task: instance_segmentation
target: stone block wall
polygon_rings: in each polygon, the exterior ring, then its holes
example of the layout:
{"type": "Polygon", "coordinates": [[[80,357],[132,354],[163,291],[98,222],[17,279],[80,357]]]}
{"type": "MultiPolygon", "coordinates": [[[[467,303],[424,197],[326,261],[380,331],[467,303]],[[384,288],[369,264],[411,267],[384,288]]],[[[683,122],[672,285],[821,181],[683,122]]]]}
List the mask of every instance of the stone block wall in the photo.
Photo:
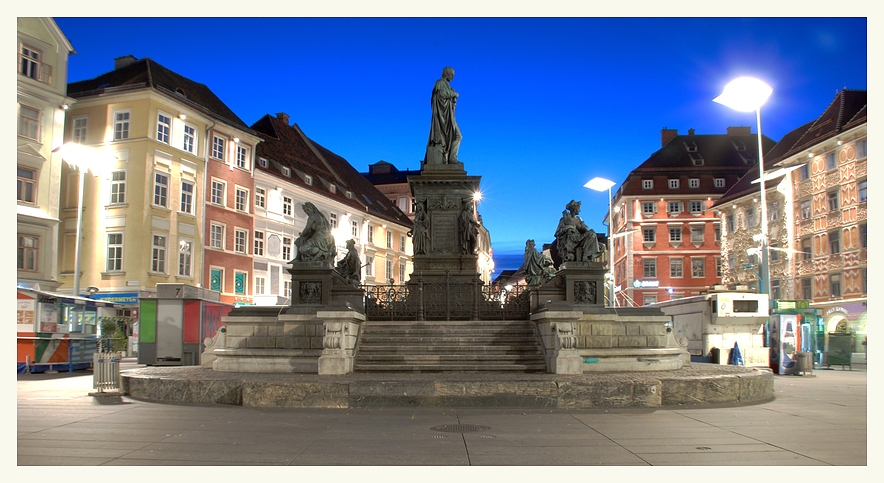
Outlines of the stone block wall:
{"type": "Polygon", "coordinates": [[[225,317],[224,321],[227,325],[226,348],[235,349],[310,349],[321,350],[323,346],[324,329],[322,320],[311,317],[284,314],[278,317],[260,316],[225,317]]]}
{"type": "Polygon", "coordinates": [[[574,323],[574,328],[578,349],[627,348],[662,348],[667,346],[667,336],[665,323],[669,321],[669,317],[664,316],[636,317],[619,317],[618,321],[609,316],[599,315],[585,315],[574,323]]]}

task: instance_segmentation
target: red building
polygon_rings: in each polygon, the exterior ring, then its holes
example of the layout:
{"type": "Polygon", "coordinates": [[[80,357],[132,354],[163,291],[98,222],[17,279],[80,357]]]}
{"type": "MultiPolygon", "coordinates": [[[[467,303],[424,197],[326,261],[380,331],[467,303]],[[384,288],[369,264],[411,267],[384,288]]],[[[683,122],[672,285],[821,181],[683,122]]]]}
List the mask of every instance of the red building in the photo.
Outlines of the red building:
{"type": "MultiPolygon", "coordinates": [[[[616,306],[641,305],[704,293],[721,279],[720,220],[709,208],[750,169],[757,164],[757,135],[751,133],[749,127],[729,127],[725,135],[695,135],[693,128],[685,135],[679,135],[677,130],[664,128],[661,133],[662,147],[629,174],[613,198],[613,228],[612,252],[616,306]]],[[[776,143],[765,136],[763,149],[768,150],[776,143]]]]}

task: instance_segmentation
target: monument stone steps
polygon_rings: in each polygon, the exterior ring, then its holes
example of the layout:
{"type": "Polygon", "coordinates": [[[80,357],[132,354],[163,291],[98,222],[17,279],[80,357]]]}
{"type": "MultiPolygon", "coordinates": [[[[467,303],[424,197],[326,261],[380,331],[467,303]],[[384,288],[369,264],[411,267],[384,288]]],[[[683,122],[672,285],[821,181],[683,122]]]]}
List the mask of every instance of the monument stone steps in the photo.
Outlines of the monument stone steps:
{"type": "Polygon", "coordinates": [[[354,368],[356,372],[470,372],[487,371],[546,372],[546,363],[535,329],[530,321],[459,321],[413,322],[366,321],[363,325],[356,351],[354,368]]]}

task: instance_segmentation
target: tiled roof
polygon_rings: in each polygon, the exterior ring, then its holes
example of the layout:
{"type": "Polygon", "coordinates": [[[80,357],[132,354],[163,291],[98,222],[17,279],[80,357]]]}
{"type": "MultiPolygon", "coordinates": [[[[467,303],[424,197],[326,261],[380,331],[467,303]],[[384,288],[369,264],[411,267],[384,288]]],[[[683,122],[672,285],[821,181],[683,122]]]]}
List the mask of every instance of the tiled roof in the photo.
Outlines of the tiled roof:
{"type": "Polygon", "coordinates": [[[766,166],[769,160],[771,166],[793,155],[797,152],[810,148],[846,130],[866,122],[867,104],[867,90],[849,90],[845,89],[839,92],[820,117],[798,129],[803,131],[786,145],[782,140],[776,148],[776,152],[766,156],[766,166]],[[780,144],[784,144],[781,148],[780,144]]]}
{"type": "MultiPolygon", "coordinates": [[[[747,129],[745,134],[741,132],[728,134],[702,135],[677,135],[630,173],[618,192],[618,196],[628,196],[645,195],[650,193],[642,188],[641,178],[652,176],[702,177],[713,175],[717,177],[729,175],[740,176],[757,164],[758,139],[756,134],[749,134],[747,129]]],[[[770,150],[776,142],[766,136],[762,136],[765,150],[770,150]]],[[[673,193],[664,187],[660,187],[666,193],[673,193]]]]}
{"type": "Polygon", "coordinates": [[[149,58],[143,58],[129,64],[91,79],[69,83],[67,88],[68,95],[76,99],[81,99],[97,95],[114,93],[145,88],[153,88],[181,102],[242,130],[250,132],[248,126],[204,84],[193,81],[166,68],[149,58]]]}
{"type": "Polygon", "coordinates": [[[354,208],[354,212],[365,212],[404,226],[411,226],[412,222],[406,215],[343,158],[308,138],[296,124],[290,125],[283,119],[266,115],[251,126],[263,140],[256,147],[256,156],[265,158],[274,163],[264,167],[257,165],[257,169],[354,208]],[[314,183],[308,186],[300,176],[294,175],[290,178],[285,177],[279,170],[280,166],[288,167],[295,173],[302,173],[312,177],[314,183]],[[333,194],[328,187],[328,183],[336,184],[336,190],[333,194]],[[346,190],[353,194],[352,198],[346,197],[346,190]]]}
{"type": "Polygon", "coordinates": [[[399,170],[391,163],[384,161],[381,161],[369,166],[369,171],[360,174],[375,185],[406,183],[409,176],[420,176],[421,170],[399,170]]]}

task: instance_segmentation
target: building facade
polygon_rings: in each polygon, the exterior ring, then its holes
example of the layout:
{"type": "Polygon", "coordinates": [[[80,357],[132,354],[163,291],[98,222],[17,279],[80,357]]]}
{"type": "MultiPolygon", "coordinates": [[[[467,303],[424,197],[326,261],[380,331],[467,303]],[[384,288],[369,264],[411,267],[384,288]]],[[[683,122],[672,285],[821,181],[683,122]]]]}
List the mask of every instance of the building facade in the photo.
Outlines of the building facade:
{"type": "MultiPolygon", "coordinates": [[[[730,127],[724,135],[696,135],[692,129],[685,135],[679,135],[676,129],[663,129],[661,133],[662,148],[631,172],[614,195],[611,253],[613,268],[616,305],[642,305],[704,293],[721,279],[721,222],[710,209],[715,201],[725,194],[757,161],[757,138],[748,127],[730,127]]],[[[765,149],[770,149],[775,143],[764,137],[765,149]]]]}
{"type": "Polygon", "coordinates": [[[60,287],[58,260],[55,255],[59,240],[61,207],[62,155],[52,152],[63,144],[65,110],[75,102],[66,95],[68,58],[75,50],[52,18],[17,17],[17,47],[19,54],[17,68],[17,238],[17,282],[27,287],[53,291],[60,287]]]}

